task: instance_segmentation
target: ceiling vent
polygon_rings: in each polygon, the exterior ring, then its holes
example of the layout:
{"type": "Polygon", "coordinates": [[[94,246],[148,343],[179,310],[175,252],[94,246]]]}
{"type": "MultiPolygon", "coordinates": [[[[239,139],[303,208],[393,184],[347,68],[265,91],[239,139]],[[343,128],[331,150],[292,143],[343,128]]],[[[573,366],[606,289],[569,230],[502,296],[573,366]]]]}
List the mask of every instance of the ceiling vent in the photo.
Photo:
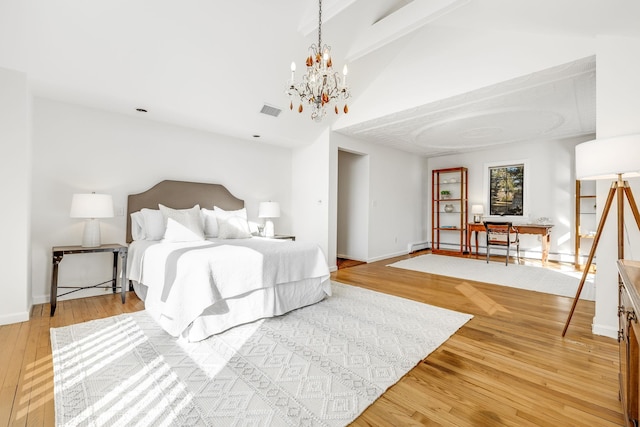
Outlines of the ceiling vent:
{"type": "Polygon", "coordinates": [[[264,104],[260,112],[264,114],[269,115],[274,117],[278,117],[282,110],[276,107],[266,104],[264,104]]]}

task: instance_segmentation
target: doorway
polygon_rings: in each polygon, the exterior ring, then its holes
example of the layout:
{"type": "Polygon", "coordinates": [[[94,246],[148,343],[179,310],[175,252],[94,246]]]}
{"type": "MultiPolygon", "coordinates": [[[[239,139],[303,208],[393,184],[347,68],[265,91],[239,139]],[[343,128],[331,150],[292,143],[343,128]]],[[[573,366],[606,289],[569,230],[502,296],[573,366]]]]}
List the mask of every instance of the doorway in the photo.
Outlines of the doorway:
{"type": "Polygon", "coordinates": [[[368,258],[369,190],[369,155],[342,150],[338,150],[338,179],[337,228],[337,265],[353,265],[352,261],[345,264],[344,260],[366,262],[368,258]]]}

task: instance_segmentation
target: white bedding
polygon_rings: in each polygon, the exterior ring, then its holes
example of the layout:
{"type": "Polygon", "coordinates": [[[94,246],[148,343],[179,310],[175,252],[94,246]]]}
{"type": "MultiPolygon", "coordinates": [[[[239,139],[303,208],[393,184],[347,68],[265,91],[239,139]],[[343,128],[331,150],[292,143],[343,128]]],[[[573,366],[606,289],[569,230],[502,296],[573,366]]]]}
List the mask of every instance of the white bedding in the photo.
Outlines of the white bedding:
{"type": "Polygon", "coordinates": [[[145,307],[170,335],[183,336],[191,341],[205,338],[213,333],[221,332],[237,324],[283,313],[317,301],[330,294],[329,271],[324,254],[316,244],[253,237],[248,239],[212,239],[196,242],[165,243],[154,241],[135,241],[130,244],[126,277],[144,286],[137,285],[135,289],[145,302],[145,307]]]}

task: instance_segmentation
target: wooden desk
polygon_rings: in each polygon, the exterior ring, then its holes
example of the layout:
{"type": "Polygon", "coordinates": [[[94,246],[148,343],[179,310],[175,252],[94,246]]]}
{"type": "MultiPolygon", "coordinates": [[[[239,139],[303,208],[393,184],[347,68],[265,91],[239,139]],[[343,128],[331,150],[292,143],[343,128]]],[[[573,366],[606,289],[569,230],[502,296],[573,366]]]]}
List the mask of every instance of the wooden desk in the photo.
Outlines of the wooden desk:
{"type": "MultiPolygon", "coordinates": [[[[553,225],[547,224],[514,224],[513,227],[519,234],[525,234],[542,235],[542,262],[546,263],[548,259],[550,244],[550,232],[553,225]]],[[[467,248],[470,253],[471,251],[471,234],[475,231],[475,254],[478,255],[478,233],[486,231],[483,222],[477,223],[470,222],[468,225],[467,234],[467,248]]]]}

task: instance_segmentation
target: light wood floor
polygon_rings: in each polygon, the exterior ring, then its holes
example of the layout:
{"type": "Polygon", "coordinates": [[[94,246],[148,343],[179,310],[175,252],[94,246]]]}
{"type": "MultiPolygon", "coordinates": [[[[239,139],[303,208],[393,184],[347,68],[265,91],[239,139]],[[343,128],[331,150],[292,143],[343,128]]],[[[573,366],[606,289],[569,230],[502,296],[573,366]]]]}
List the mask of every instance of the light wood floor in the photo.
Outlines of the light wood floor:
{"type": "MultiPolygon", "coordinates": [[[[422,425],[467,426],[610,426],[623,425],[618,392],[618,349],[616,340],[591,335],[594,303],[580,300],[565,339],[560,334],[573,299],[393,268],[385,266],[406,256],[338,270],[331,275],[334,280],[404,297],[450,309],[473,314],[473,318],[452,337],[392,387],[354,422],[354,426],[399,426],[422,425]]],[[[49,304],[36,306],[29,322],[0,327],[0,425],[53,426],[54,422],[52,370],[49,328],[66,325],[142,309],[142,303],[130,292],[124,306],[119,301],[119,295],[110,295],[60,302],[55,317],[49,318],[49,304]]]]}

